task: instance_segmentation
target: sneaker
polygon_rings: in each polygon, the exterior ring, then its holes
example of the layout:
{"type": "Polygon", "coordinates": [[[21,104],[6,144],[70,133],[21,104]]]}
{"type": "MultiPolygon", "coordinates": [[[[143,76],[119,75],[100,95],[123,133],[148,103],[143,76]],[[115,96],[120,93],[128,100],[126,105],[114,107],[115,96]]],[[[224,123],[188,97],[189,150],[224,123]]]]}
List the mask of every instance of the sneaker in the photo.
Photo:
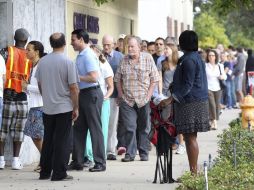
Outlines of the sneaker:
{"type": "Polygon", "coordinates": [[[126,153],[126,148],[124,147],[119,147],[117,151],[118,155],[122,155],[122,154],[126,153]]]}
{"type": "Polygon", "coordinates": [[[140,155],[140,161],[148,161],[149,160],[148,155],[140,155]]]}
{"type": "Polygon", "coordinates": [[[34,172],[40,173],[41,169],[42,168],[38,165],[34,170],[34,172]]]}
{"type": "Polygon", "coordinates": [[[184,145],[179,144],[179,145],[176,151],[176,154],[180,154],[181,155],[185,153],[186,151],[186,149],[184,145]]]}
{"type": "Polygon", "coordinates": [[[110,153],[107,155],[107,160],[116,160],[116,156],[114,154],[110,153]]]}
{"type": "Polygon", "coordinates": [[[88,159],[84,162],[83,166],[86,167],[90,168],[94,166],[94,162],[93,162],[88,159]]]}
{"type": "Polygon", "coordinates": [[[130,155],[125,155],[125,157],[120,160],[123,162],[130,162],[134,161],[134,158],[130,157],[130,155]]]}
{"type": "Polygon", "coordinates": [[[19,159],[15,160],[13,160],[12,163],[12,169],[15,170],[20,170],[24,167],[23,166],[19,159]]]}
{"type": "Polygon", "coordinates": [[[99,172],[106,171],[106,166],[102,164],[98,164],[98,163],[94,165],[95,166],[91,168],[90,167],[89,172],[99,172]]]}
{"type": "Polygon", "coordinates": [[[72,171],[70,170],[75,170],[79,171],[83,170],[83,167],[85,166],[78,164],[77,164],[73,161],[67,166],[67,170],[72,171]]]}
{"type": "Polygon", "coordinates": [[[4,169],[5,167],[5,162],[6,161],[2,160],[0,162],[0,169],[4,169]]]}

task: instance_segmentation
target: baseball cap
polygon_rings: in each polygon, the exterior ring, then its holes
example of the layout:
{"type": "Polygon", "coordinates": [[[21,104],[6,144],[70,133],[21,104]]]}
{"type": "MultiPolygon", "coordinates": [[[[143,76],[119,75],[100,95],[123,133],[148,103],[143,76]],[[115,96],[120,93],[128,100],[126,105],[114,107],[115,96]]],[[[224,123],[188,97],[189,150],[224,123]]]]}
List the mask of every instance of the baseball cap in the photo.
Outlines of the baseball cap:
{"type": "Polygon", "coordinates": [[[24,41],[28,40],[29,36],[30,36],[27,30],[23,28],[20,28],[15,31],[14,39],[17,40],[24,41]]]}
{"type": "Polygon", "coordinates": [[[123,39],[127,36],[124,34],[120,34],[119,37],[119,39],[123,39]]]}

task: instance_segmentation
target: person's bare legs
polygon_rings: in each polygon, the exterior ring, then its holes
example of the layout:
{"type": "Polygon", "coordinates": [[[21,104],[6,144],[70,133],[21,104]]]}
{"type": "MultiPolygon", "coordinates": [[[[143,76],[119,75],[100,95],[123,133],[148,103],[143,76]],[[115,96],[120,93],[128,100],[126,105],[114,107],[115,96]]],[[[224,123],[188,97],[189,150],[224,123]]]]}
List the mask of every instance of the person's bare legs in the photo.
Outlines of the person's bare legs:
{"type": "MultiPolygon", "coordinates": [[[[40,153],[41,153],[43,141],[43,139],[33,139],[35,138],[32,139],[36,147],[40,153]]],[[[38,166],[33,170],[36,172],[40,172],[41,169],[40,164],[39,162],[38,166]]]]}
{"type": "Polygon", "coordinates": [[[0,156],[4,156],[4,147],[5,143],[1,141],[0,142],[0,156]]]}
{"type": "Polygon", "coordinates": [[[184,138],[186,146],[186,149],[188,157],[190,170],[193,175],[196,175],[197,173],[197,164],[199,152],[199,149],[198,144],[196,138],[197,138],[197,134],[196,132],[194,133],[184,134],[184,138]]]}
{"type": "Polygon", "coordinates": [[[41,152],[43,141],[42,139],[32,139],[36,147],[40,153],[41,153],[41,152]]]}
{"type": "Polygon", "coordinates": [[[182,134],[179,134],[178,136],[179,140],[179,144],[184,145],[184,138],[182,134]]]}
{"type": "Polygon", "coordinates": [[[243,92],[241,91],[236,91],[239,103],[241,103],[244,97],[243,92]]]}
{"type": "Polygon", "coordinates": [[[19,157],[20,150],[22,142],[17,141],[13,141],[13,157],[19,157]]]}

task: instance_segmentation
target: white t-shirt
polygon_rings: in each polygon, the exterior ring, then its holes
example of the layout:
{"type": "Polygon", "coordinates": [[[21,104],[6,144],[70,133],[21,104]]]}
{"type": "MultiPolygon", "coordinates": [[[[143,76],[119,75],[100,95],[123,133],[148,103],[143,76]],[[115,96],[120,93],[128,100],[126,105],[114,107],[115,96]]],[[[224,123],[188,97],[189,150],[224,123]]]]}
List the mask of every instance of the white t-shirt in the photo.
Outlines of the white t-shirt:
{"type": "Polygon", "coordinates": [[[28,102],[29,108],[37,107],[41,107],[43,106],[43,102],[42,97],[39,91],[37,79],[36,80],[35,75],[37,68],[38,65],[36,65],[33,69],[32,74],[31,72],[31,76],[30,85],[29,83],[27,87],[28,95],[27,93],[28,97],[28,102]]]}
{"type": "Polygon", "coordinates": [[[5,62],[4,58],[0,55],[0,97],[3,97],[3,86],[4,88],[3,79],[3,75],[7,74],[6,73],[6,69],[5,62]]]}
{"type": "Polygon", "coordinates": [[[107,91],[107,85],[105,79],[111,76],[113,77],[114,75],[113,71],[109,63],[107,62],[109,61],[105,61],[105,63],[101,63],[100,61],[100,72],[99,83],[104,96],[106,95],[107,91]]]}
{"type": "Polygon", "coordinates": [[[212,91],[217,91],[221,90],[218,77],[220,76],[220,71],[221,69],[221,72],[224,78],[226,79],[226,75],[224,71],[224,66],[221,64],[216,64],[215,68],[214,66],[209,63],[206,63],[206,72],[208,85],[208,89],[212,91]],[[220,70],[219,69],[220,66],[220,70]]]}

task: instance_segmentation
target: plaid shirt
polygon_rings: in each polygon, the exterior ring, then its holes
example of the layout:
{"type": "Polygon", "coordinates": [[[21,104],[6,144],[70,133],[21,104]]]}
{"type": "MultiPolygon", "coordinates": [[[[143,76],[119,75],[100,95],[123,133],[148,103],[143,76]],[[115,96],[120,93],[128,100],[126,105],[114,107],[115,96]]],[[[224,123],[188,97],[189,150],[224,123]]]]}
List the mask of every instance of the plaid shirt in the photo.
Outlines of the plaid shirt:
{"type": "Polygon", "coordinates": [[[126,55],[120,64],[115,75],[114,80],[116,82],[121,82],[122,84],[123,95],[123,99],[129,106],[133,107],[135,103],[136,103],[139,108],[143,106],[149,101],[147,98],[148,90],[151,83],[158,82],[159,80],[159,76],[157,68],[155,64],[151,55],[150,54],[141,52],[140,54],[139,63],[132,63],[131,57],[127,56],[126,55]]]}

